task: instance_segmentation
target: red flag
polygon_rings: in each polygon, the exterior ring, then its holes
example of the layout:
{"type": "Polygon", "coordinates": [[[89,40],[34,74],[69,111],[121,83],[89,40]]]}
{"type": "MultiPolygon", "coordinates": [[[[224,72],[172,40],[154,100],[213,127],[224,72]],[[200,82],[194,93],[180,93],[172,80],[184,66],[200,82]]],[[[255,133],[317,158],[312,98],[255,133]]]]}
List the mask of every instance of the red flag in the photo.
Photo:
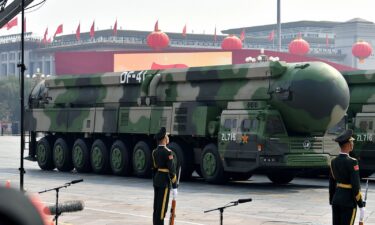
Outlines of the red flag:
{"type": "Polygon", "coordinates": [[[269,41],[273,41],[274,39],[274,30],[272,30],[269,35],[268,38],[269,41]]]}
{"type": "Polygon", "coordinates": [[[215,25],[214,36],[214,40],[216,43],[217,39],[216,30],[216,26],[215,25]]]}
{"type": "Polygon", "coordinates": [[[47,42],[48,28],[48,26],[45,31],[44,36],[42,40],[43,43],[46,43],[47,42]]]}
{"type": "Polygon", "coordinates": [[[329,43],[328,34],[326,34],[326,47],[328,48],[329,47],[329,43]]]}
{"type": "Polygon", "coordinates": [[[10,21],[6,24],[7,30],[11,29],[13,27],[18,25],[18,17],[16,17],[10,21]]]}
{"type": "Polygon", "coordinates": [[[157,20],[154,26],[154,31],[158,31],[159,30],[158,25],[158,20],[157,20]]]}
{"type": "Polygon", "coordinates": [[[63,24],[61,24],[57,27],[57,31],[56,29],[55,33],[53,37],[55,38],[56,35],[59,34],[63,33],[63,24]]]}
{"type": "Polygon", "coordinates": [[[80,39],[80,22],[76,30],[76,40],[79,41],[80,39]]]}
{"type": "Polygon", "coordinates": [[[240,40],[243,41],[244,41],[245,37],[245,30],[243,29],[240,35],[240,40]]]}
{"type": "Polygon", "coordinates": [[[51,43],[52,42],[51,37],[47,40],[47,43],[51,43]]]}
{"type": "Polygon", "coordinates": [[[186,28],[187,30],[186,23],[184,27],[183,26],[182,36],[185,37],[186,37],[186,28]]]}
{"type": "Polygon", "coordinates": [[[95,21],[93,21],[93,23],[90,29],[90,38],[94,38],[95,34],[95,27],[94,29],[95,25],[95,21]]]}
{"type": "Polygon", "coordinates": [[[117,19],[116,19],[113,30],[113,35],[116,36],[117,36],[117,19]]]}

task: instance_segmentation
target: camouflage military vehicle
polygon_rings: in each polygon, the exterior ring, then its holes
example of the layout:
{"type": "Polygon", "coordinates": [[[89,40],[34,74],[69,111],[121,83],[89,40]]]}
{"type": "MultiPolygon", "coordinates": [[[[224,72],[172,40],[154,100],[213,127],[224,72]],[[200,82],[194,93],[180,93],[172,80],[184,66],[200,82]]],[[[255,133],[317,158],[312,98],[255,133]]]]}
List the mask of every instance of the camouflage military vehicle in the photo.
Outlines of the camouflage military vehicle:
{"type": "MultiPolygon", "coordinates": [[[[359,160],[361,176],[365,177],[371,175],[375,170],[375,93],[375,71],[361,70],[342,73],[347,82],[350,90],[350,104],[347,112],[346,125],[350,128],[354,129],[356,138],[353,154],[353,156],[359,160]]],[[[345,126],[345,123],[341,123],[341,126],[345,126]]]]}
{"type": "Polygon", "coordinates": [[[118,175],[132,175],[146,178],[151,172],[151,153],[156,144],[152,136],[164,125],[171,134],[169,148],[173,150],[177,162],[182,168],[182,178],[188,178],[195,169],[208,182],[219,183],[229,179],[247,179],[256,171],[264,171],[274,183],[289,183],[294,177],[296,172],[303,169],[328,168],[331,156],[325,152],[322,144],[325,131],[342,119],[349,105],[349,89],[342,75],[332,67],[320,62],[298,63],[289,63],[274,61],[256,63],[183,69],[149,70],[75,76],[60,76],[48,78],[36,85],[29,97],[29,107],[25,124],[31,135],[30,156],[35,157],[41,169],[48,170],[56,168],[61,171],[69,171],[74,168],[79,172],[112,173],[118,175]],[[43,138],[36,142],[36,133],[44,134],[43,138]]]}

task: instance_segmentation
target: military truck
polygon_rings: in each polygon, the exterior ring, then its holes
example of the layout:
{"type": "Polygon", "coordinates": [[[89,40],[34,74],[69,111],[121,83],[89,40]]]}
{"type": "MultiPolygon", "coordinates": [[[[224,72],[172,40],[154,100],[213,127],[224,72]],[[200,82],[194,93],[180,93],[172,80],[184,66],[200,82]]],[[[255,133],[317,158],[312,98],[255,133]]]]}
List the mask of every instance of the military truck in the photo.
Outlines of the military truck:
{"type": "Polygon", "coordinates": [[[74,168],[79,172],[112,173],[118,175],[146,177],[151,175],[152,151],[156,144],[153,136],[163,125],[171,134],[169,148],[173,151],[177,165],[182,167],[182,179],[188,179],[194,170],[210,183],[220,183],[229,179],[238,180],[247,179],[255,172],[260,171],[265,172],[272,182],[282,184],[290,182],[298,172],[304,169],[327,168],[330,162],[330,155],[325,152],[323,146],[323,136],[328,128],[338,123],[344,116],[349,104],[349,90],[344,78],[336,69],[322,62],[288,63],[277,61],[267,61],[264,56],[260,62],[243,64],[177,69],[133,71],[75,76],[62,76],[50,77],[37,84],[30,95],[25,125],[31,136],[29,157],[35,157],[41,170],[50,170],[56,168],[61,171],[69,171],[74,168]],[[44,135],[38,142],[36,136],[44,135]]]}
{"type": "Polygon", "coordinates": [[[374,126],[375,122],[375,70],[358,70],[356,71],[344,72],[342,73],[348,84],[350,91],[350,102],[345,122],[338,126],[346,126],[354,130],[356,138],[353,152],[351,155],[359,160],[360,170],[361,177],[366,177],[375,172],[375,130],[374,126]]]}

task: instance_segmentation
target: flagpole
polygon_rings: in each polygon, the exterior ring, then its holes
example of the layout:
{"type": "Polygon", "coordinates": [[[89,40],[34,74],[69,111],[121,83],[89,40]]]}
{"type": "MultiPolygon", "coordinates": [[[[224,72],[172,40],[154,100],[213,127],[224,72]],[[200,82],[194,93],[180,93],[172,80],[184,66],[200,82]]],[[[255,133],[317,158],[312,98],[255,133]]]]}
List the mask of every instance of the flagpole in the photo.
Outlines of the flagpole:
{"type": "Polygon", "coordinates": [[[278,50],[280,53],[281,49],[281,14],[280,16],[281,12],[280,13],[281,9],[281,5],[280,1],[282,0],[277,0],[277,27],[278,33],[277,31],[278,35],[278,50]]]}
{"type": "Polygon", "coordinates": [[[24,147],[25,143],[24,132],[24,75],[26,68],[26,67],[24,63],[24,28],[24,7],[25,3],[24,0],[22,0],[21,7],[22,7],[22,11],[21,15],[22,19],[21,24],[21,61],[22,62],[17,65],[21,70],[21,74],[20,95],[21,112],[20,117],[20,132],[21,132],[20,136],[21,140],[20,159],[20,169],[19,167],[20,175],[20,191],[24,193],[24,172],[25,174],[24,166],[24,160],[23,162],[24,155],[24,147]]]}

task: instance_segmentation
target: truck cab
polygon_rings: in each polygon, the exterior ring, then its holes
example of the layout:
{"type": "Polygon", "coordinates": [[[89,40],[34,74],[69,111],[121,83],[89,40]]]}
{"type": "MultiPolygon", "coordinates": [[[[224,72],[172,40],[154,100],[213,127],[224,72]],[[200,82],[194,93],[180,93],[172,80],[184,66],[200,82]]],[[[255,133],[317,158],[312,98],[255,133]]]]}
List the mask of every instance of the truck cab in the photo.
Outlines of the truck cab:
{"type": "Polygon", "coordinates": [[[312,169],[328,168],[330,157],[324,150],[324,138],[322,137],[289,135],[280,112],[268,106],[263,102],[250,101],[252,102],[234,102],[228,104],[228,109],[222,111],[218,136],[218,150],[223,163],[224,170],[232,174],[248,174],[256,172],[265,172],[271,181],[275,183],[287,183],[292,180],[300,168],[306,168],[306,165],[311,165],[312,169]]]}
{"type": "Polygon", "coordinates": [[[357,113],[353,121],[354,127],[355,139],[354,149],[352,153],[354,158],[355,156],[359,161],[361,177],[365,177],[370,176],[375,170],[375,105],[363,105],[361,113],[357,113]]]}

